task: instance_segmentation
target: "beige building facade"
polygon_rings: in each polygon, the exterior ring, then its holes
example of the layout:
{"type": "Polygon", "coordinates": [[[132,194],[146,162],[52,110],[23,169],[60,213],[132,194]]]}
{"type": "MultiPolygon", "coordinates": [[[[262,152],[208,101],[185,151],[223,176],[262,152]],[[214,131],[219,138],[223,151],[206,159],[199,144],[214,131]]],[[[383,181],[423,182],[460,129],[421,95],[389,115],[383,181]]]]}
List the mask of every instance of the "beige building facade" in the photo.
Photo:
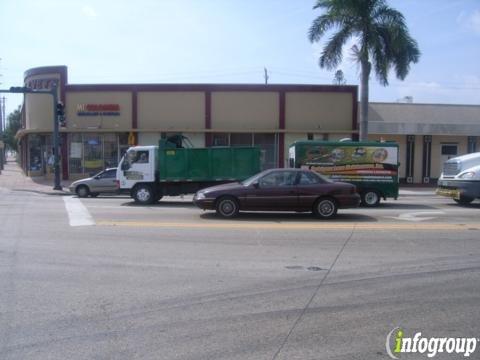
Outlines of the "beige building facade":
{"type": "MultiPolygon", "coordinates": [[[[75,179],[116,165],[127,148],[132,145],[157,145],[160,138],[178,134],[188,137],[195,147],[214,146],[257,146],[262,149],[262,168],[283,167],[287,162],[288,147],[292,141],[310,138],[332,139],[357,136],[357,86],[281,85],[157,84],[76,85],[68,83],[68,74],[65,65],[30,69],[24,73],[25,86],[34,89],[49,89],[56,83],[59,97],[65,108],[65,120],[60,130],[61,171],[63,179],[75,179]]],[[[52,176],[52,133],[54,114],[52,96],[29,93],[24,99],[23,114],[23,128],[18,135],[21,146],[21,164],[26,173],[32,176],[52,176]]]]}

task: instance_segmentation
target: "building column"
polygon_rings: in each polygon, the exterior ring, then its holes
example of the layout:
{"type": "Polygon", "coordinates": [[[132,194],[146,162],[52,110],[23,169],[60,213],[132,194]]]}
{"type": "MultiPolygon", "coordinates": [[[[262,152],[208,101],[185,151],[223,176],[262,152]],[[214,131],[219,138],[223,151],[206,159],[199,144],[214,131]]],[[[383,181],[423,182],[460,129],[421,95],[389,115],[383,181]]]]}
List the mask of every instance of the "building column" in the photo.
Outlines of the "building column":
{"type": "Polygon", "coordinates": [[[430,183],[431,165],[431,154],[432,136],[430,135],[424,135],[423,138],[423,147],[422,168],[422,181],[425,185],[426,184],[430,183]]]}
{"type": "Polygon", "coordinates": [[[414,181],[414,169],[415,147],[415,135],[407,135],[406,148],[406,168],[405,179],[407,183],[413,183],[414,181]]]}
{"type": "MultiPolygon", "coordinates": [[[[206,91],[205,94],[205,129],[211,129],[211,91],[206,91]]],[[[211,147],[212,145],[212,133],[210,132],[206,132],[205,135],[205,147],[211,147]]]]}
{"type": "MultiPolygon", "coordinates": [[[[285,130],[285,125],[286,121],[285,116],[285,92],[280,90],[279,95],[279,123],[278,125],[280,130],[285,130]]],[[[282,168],[284,167],[285,151],[285,133],[283,132],[279,132],[278,139],[278,167],[282,168]]]]}

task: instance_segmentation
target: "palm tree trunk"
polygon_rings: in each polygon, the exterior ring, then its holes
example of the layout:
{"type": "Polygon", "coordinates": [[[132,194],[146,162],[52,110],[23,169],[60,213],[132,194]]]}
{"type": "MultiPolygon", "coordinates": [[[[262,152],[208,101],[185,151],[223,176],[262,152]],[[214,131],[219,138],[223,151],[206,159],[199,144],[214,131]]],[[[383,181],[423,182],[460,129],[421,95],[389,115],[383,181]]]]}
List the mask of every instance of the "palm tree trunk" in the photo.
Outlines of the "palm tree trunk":
{"type": "Polygon", "coordinates": [[[369,78],[371,67],[371,65],[368,60],[361,60],[361,78],[360,91],[361,93],[360,110],[359,139],[361,141],[368,141],[368,115],[369,93],[369,78]]]}

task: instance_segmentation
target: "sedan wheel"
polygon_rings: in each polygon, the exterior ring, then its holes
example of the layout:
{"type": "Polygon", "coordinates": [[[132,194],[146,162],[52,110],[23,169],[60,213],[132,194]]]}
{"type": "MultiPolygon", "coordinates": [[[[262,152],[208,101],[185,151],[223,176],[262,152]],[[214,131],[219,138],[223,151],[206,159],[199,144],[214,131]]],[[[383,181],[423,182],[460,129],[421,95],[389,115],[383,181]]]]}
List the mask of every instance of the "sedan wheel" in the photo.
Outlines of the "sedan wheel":
{"type": "Polygon", "coordinates": [[[338,207],[335,200],[331,198],[321,198],[315,203],[313,211],[315,215],[319,218],[324,219],[328,219],[333,217],[337,214],[338,207]]]}
{"type": "Polygon", "coordinates": [[[216,211],[219,216],[226,218],[231,218],[235,217],[238,213],[239,211],[239,207],[238,203],[235,198],[229,197],[221,197],[217,202],[216,207],[216,211]]]}
{"type": "Polygon", "coordinates": [[[87,186],[83,185],[79,186],[78,186],[76,190],[76,195],[77,193],[78,197],[83,198],[88,197],[89,193],[89,188],[87,186]]]}

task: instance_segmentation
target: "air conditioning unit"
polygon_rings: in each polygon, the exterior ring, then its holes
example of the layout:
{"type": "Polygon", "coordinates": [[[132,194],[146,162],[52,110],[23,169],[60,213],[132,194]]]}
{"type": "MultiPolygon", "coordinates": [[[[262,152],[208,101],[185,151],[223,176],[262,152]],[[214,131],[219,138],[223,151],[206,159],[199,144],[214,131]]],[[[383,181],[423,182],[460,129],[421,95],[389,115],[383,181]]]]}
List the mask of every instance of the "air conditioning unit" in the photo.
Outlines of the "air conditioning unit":
{"type": "Polygon", "coordinates": [[[428,177],[424,177],[423,179],[423,183],[426,184],[430,183],[430,178],[428,177]]]}
{"type": "Polygon", "coordinates": [[[407,177],[406,180],[407,183],[413,183],[413,177],[407,177]]]}

